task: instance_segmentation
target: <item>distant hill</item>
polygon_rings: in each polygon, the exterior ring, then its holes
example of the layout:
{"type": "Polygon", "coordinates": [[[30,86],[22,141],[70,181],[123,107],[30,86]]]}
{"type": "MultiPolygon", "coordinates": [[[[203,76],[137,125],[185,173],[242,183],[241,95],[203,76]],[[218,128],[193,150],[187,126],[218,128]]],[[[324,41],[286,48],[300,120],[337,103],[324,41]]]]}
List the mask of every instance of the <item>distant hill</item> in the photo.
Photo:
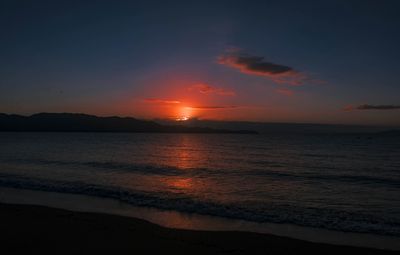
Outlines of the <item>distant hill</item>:
{"type": "Polygon", "coordinates": [[[129,117],[100,117],[86,114],[68,113],[41,113],[28,116],[24,116],[11,114],[4,114],[0,113],[0,131],[57,132],[133,132],[166,133],[234,133],[253,134],[258,132],[244,130],[234,131],[226,129],[219,129],[204,127],[189,127],[177,125],[165,125],[150,121],[141,120],[129,117]]]}
{"type": "MultiPolygon", "coordinates": [[[[273,123],[261,122],[239,121],[225,121],[194,119],[180,122],[177,124],[188,127],[204,127],[220,129],[241,130],[253,130],[259,133],[269,134],[273,133],[290,134],[317,134],[315,133],[333,134],[337,133],[344,134],[344,133],[349,134],[374,133],[383,132],[391,129],[390,127],[374,126],[352,125],[330,124],[297,123],[273,123]]],[[[159,119],[155,121],[160,124],[167,125],[172,123],[172,120],[159,119]]]]}

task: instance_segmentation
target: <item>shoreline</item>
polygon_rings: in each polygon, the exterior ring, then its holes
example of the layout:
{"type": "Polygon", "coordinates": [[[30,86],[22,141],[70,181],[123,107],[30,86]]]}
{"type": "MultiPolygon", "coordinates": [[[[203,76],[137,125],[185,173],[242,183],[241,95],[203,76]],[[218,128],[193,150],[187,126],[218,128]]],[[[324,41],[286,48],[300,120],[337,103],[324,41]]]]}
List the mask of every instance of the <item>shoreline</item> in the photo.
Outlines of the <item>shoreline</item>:
{"type": "Polygon", "coordinates": [[[164,210],[148,207],[138,207],[114,199],[75,194],[20,189],[0,187],[0,203],[39,206],[62,209],[69,211],[88,213],[96,213],[140,219],[170,229],[184,229],[197,231],[240,232],[249,232],[283,237],[317,243],[378,249],[400,251],[400,239],[396,237],[357,233],[335,231],[287,224],[265,223],[259,223],[240,220],[236,220],[206,215],[182,213],[178,211],[164,210]]]}
{"type": "Polygon", "coordinates": [[[9,204],[0,203],[1,238],[4,249],[10,252],[33,251],[50,252],[60,254],[65,254],[73,252],[123,252],[130,251],[141,254],[156,252],[173,252],[177,254],[220,254],[224,253],[241,254],[263,254],[267,253],[290,254],[297,254],[302,251],[311,254],[337,254],[341,252],[352,252],[356,254],[395,254],[399,252],[386,250],[316,243],[285,237],[257,233],[234,231],[209,231],[174,229],[164,227],[136,218],[89,212],[80,212],[35,205],[9,204]]]}

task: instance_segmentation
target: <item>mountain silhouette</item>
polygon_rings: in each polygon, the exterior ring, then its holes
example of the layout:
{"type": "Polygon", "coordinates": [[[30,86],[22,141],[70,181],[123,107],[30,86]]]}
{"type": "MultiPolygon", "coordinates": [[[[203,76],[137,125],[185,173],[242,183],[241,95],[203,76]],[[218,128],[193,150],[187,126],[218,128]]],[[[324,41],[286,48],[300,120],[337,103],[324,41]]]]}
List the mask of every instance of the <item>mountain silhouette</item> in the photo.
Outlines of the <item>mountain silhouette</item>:
{"type": "Polygon", "coordinates": [[[29,116],[25,116],[12,114],[6,114],[0,113],[0,131],[57,132],[128,132],[171,133],[236,133],[253,134],[258,132],[243,130],[236,131],[224,129],[218,129],[203,127],[189,127],[178,125],[164,125],[151,121],[141,120],[130,117],[119,117],[115,116],[111,117],[100,117],[92,115],[73,113],[40,113],[29,116]]]}

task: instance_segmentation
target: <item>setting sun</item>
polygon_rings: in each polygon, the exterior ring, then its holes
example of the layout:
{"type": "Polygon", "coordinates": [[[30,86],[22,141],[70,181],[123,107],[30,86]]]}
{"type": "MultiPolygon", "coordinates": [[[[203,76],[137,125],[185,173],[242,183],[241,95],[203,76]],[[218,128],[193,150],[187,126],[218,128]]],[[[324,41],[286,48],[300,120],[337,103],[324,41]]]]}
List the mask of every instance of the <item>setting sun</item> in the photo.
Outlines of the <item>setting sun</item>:
{"type": "Polygon", "coordinates": [[[178,114],[175,119],[177,121],[186,121],[192,117],[192,108],[190,107],[180,107],[178,111],[178,114]]]}
{"type": "Polygon", "coordinates": [[[190,118],[186,116],[181,116],[183,117],[178,117],[177,116],[176,121],[186,121],[190,118]]]}

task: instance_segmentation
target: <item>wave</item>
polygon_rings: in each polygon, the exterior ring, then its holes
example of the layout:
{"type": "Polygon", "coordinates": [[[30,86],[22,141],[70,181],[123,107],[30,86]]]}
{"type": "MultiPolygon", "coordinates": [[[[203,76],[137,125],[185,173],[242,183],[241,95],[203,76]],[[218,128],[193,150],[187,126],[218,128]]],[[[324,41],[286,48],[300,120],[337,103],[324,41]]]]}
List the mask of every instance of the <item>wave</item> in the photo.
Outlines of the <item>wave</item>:
{"type": "Polygon", "coordinates": [[[286,223],[304,226],[351,232],[370,233],[386,235],[400,236],[400,219],[371,214],[360,211],[347,211],[330,208],[320,208],[308,206],[298,206],[292,205],[271,203],[267,204],[237,204],[233,203],[227,204],[214,201],[205,201],[190,197],[181,194],[149,192],[112,186],[108,186],[92,184],[81,182],[71,182],[59,181],[35,178],[35,179],[22,176],[6,174],[0,174],[0,186],[13,188],[86,195],[114,199],[137,206],[153,207],[158,209],[173,210],[188,213],[192,213],[258,222],[286,223]]]}
{"type": "Polygon", "coordinates": [[[163,165],[154,165],[133,163],[119,162],[73,161],[52,160],[38,159],[8,159],[1,162],[8,162],[20,164],[54,165],[58,166],[83,167],[89,167],[110,172],[126,172],[130,173],[135,172],[145,175],[183,176],[191,177],[220,175],[222,171],[224,176],[241,176],[244,174],[248,176],[266,177],[297,181],[312,181],[333,182],[340,183],[369,185],[386,187],[390,186],[394,188],[400,188],[400,178],[393,176],[388,177],[372,175],[367,175],[345,174],[345,172],[354,173],[360,172],[364,173],[369,171],[354,171],[350,170],[346,171],[334,168],[323,166],[319,174],[311,170],[315,170],[316,166],[277,165],[277,162],[269,161],[263,161],[259,162],[266,167],[247,170],[240,169],[216,170],[205,168],[188,168],[182,169],[178,167],[163,165]],[[297,171],[285,171],[284,168],[296,168],[297,171]],[[330,170],[329,173],[323,170],[330,170]]]}
{"type": "Polygon", "coordinates": [[[25,164],[42,165],[46,165],[50,166],[52,165],[59,166],[82,167],[90,167],[95,168],[99,170],[103,169],[109,172],[139,172],[143,174],[151,174],[174,175],[178,175],[183,171],[180,169],[175,167],[165,166],[155,166],[143,164],[137,164],[118,162],[110,162],[83,161],[66,161],[58,160],[36,159],[9,159],[7,160],[2,160],[2,162],[9,162],[15,164],[25,164]]]}

